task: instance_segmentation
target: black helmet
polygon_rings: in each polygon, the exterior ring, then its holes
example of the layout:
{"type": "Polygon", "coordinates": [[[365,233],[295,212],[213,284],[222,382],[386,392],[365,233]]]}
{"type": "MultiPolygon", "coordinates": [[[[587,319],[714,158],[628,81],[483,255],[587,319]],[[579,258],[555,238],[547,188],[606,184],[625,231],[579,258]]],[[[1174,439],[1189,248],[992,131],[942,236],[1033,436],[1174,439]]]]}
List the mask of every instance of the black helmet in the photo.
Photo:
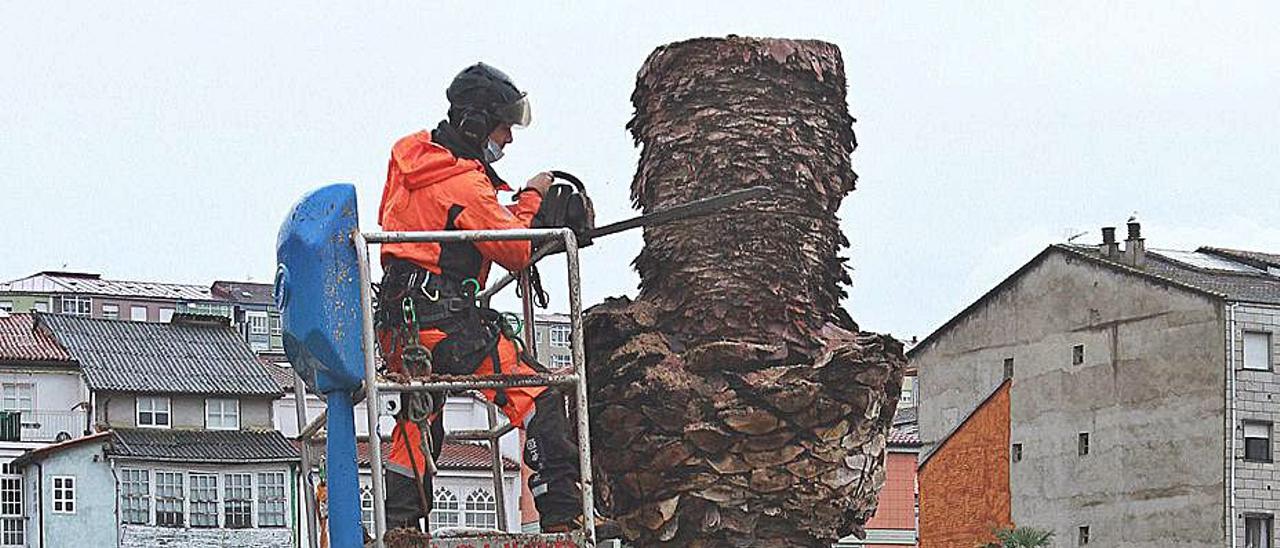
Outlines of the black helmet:
{"type": "Polygon", "coordinates": [[[459,72],[445,92],[450,104],[449,119],[452,125],[474,142],[482,143],[498,124],[505,123],[523,127],[528,125],[531,119],[529,104],[525,94],[519,90],[505,73],[484,63],[478,63],[459,72]]]}

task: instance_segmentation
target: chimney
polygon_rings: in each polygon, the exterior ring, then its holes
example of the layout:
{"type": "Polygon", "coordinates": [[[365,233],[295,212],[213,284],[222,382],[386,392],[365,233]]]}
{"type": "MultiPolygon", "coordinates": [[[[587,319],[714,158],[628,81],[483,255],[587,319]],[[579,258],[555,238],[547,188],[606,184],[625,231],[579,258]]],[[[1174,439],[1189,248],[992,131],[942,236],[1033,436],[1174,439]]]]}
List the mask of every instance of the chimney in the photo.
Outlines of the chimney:
{"type": "Polygon", "coordinates": [[[1106,258],[1112,260],[1118,260],[1120,255],[1120,250],[1119,245],[1116,239],[1116,227],[1102,227],[1103,242],[1100,247],[1101,254],[1106,258]]]}
{"type": "Polygon", "coordinates": [[[1128,236],[1125,242],[1124,257],[1124,262],[1129,265],[1139,268],[1143,268],[1146,262],[1145,251],[1145,240],[1141,237],[1140,224],[1135,218],[1127,222],[1128,236]]]}

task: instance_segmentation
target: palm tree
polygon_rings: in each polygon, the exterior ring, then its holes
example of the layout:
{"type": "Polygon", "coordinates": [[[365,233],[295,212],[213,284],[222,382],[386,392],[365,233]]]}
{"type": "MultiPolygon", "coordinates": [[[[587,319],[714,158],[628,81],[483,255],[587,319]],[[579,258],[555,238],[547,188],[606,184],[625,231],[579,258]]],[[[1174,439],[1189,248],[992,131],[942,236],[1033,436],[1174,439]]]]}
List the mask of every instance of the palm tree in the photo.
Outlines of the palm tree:
{"type": "Polygon", "coordinates": [[[890,337],[862,332],[839,303],[850,280],[840,253],[848,245],[835,215],[856,180],[849,157],[855,145],[839,48],[825,42],[731,37],[685,41],[658,48],[641,67],[632,99],[637,112],[628,126],[643,150],[632,188],[633,201],[646,212],[738,188],[768,184],[774,193],[717,214],[645,229],[645,246],[635,262],[641,281],[638,299],[612,299],[590,310],[585,322],[591,396],[593,449],[603,503],[630,541],[641,546],[829,546],[844,535],[859,533],[875,509],[877,494],[884,481],[884,446],[900,387],[904,362],[901,345],[890,337]]]}
{"type": "Polygon", "coordinates": [[[1051,541],[1054,536],[1054,532],[1030,527],[1012,527],[993,531],[998,542],[992,542],[981,546],[980,548],[1046,548],[1050,546],[1051,541]]]}

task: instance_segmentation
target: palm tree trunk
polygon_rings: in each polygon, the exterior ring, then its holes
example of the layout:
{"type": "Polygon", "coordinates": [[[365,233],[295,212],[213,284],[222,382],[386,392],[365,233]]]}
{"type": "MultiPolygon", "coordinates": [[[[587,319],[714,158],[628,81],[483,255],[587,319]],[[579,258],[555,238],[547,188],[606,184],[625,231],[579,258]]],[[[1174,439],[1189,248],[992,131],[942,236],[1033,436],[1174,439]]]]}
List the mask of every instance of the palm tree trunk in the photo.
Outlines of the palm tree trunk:
{"type": "Polygon", "coordinates": [[[629,539],[639,546],[824,546],[849,533],[860,534],[882,484],[885,440],[897,400],[904,364],[901,344],[887,336],[861,332],[839,303],[850,280],[839,252],[847,245],[835,213],[856,180],[849,158],[856,144],[846,103],[843,64],[838,47],[823,42],[731,37],[685,41],[658,48],[641,67],[632,99],[637,112],[629,127],[643,151],[631,191],[634,202],[645,212],[742,187],[767,184],[773,193],[718,214],[645,229],[645,247],[635,262],[642,281],[638,300],[612,299],[588,311],[586,331],[591,384],[593,445],[603,499],[629,539]]]}

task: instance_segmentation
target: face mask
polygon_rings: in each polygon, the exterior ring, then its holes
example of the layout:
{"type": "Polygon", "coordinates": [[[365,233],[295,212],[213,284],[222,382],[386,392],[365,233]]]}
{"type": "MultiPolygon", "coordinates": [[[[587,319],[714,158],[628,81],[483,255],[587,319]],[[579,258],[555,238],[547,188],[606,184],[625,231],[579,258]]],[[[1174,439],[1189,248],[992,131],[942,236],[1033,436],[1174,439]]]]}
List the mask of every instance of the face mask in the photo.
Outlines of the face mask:
{"type": "Polygon", "coordinates": [[[502,158],[504,154],[502,147],[491,139],[488,139],[484,148],[483,153],[485,161],[489,163],[496,162],[502,158]]]}

